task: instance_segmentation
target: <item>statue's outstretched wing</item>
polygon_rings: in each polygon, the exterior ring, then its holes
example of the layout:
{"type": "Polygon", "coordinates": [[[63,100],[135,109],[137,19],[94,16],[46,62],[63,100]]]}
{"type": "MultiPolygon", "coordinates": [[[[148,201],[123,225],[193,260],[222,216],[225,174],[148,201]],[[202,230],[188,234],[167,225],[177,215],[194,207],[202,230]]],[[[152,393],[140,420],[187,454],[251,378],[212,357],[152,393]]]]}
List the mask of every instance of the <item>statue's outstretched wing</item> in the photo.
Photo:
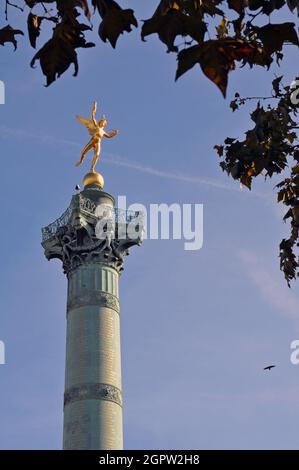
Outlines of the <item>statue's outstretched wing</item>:
{"type": "Polygon", "coordinates": [[[92,120],[84,118],[79,115],[76,115],[76,117],[87,129],[90,135],[93,136],[95,133],[97,129],[92,120]]]}

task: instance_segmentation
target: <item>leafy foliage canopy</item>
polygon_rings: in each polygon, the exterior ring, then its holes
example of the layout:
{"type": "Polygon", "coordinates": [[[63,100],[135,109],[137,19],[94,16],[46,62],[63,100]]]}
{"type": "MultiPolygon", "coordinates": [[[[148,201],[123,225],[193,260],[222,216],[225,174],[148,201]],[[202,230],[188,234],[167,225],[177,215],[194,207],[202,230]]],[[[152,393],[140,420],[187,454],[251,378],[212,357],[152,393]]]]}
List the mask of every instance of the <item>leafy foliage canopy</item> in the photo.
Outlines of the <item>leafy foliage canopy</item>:
{"type": "MultiPolygon", "coordinates": [[[[229,75],[237,66],[253,68],[257,66],[269,69],[273,61],[280,65],[283,58],[283,49],[285,45],[299,46],[297,31],[294,21],[272,23],[271,18],[279,16],[278,10],[288,11],[293,20],[299,13],[299,0],[160,0],[151,18],[144,20],[141,26],[141,38],[144,42],[148,36],[155,34],[166,47],[166,52],[177,54],[176,80],[193,67],[199,66],[205,76],[214,83],[225,97],[227,89],[229,75]]],[[[220,159],[220,167],[234,179],[250,189],[254,178],[260,175],[271,178],[275,174],[289,171],[289,175],[277,185],[278,201],[288,206],[284,219],[290,221],[290,236],[280,243],[280,266],[289,285],[299,274],[299,264],[297,251],[299,244],[299,148],[296,131],[298,127],[296,121],[298,100],[292,99],[294,92],[290,87],[282,85],[282,76],[273,80],[271,96],[258,99],[257,107],[251,114],[253,128],[247,131],[243,140],[228,137],[222,145],[214,145],[220,159]],[[262,105],[267,98],[276,104],[262,105]]],[[[46,78],[46,86],[50,85],[73,64],[75,76],[79,73],[78,49],[95,47],[95,43],[88,40],[88,34],[93,29],[92,22],[98,24],[99,39],[115,48],[121,35],[132,31],[138,24],[133,8],[126,9],[114,0],[24,0],[5,1],[5,12],[4,25],[0,29],[0,46],[10,42],[16,50],[19,36],[24,36],[24,32],[9,25],[9,9],[15,8],[27,14],[27,34],[31,46],[38,49],[31,61],[32,68],[39,62],[42,72],[46,78]],[[39,45],[45,22],[53,23],[52,34],[43,45],[39,45]]],[[[230,106],[233,112],[252,98],[242,98],[237,92],[230,106]]]]}

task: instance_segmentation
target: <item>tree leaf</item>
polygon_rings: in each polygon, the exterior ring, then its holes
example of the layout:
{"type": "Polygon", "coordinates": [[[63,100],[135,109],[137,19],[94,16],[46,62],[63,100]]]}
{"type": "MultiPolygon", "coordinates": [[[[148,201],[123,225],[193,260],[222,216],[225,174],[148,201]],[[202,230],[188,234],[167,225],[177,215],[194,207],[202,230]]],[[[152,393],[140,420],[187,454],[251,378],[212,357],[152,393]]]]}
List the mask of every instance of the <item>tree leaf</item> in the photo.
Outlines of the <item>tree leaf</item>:
{"type": "Polygon", "coordinates": [[[87,17],[90,21],[91,15],[89,8],[88,1],[86,0],[76,0],[75,2],[75,6],[78,6],[82,8],[86,17],[87,17]]]}
{"type": "Polygon", "coordinates": [[[295,24],[290,22],[278,24],[268,24],[264,26],[260,27],[253,27],[253,31],[255,32],[257,36],[262,42],[267,53],[271,55],[276,51],[280,51],[282,49],[284,42],[290,42],[295,45],[299,45],[298,37],[295,28],[295,24]]]}
{"type": "MultiPolygon", "coordinates": [[[[76,7],[78,7],[82,9],[86,17],[89,19],[91,18],[91,14],[89,9],[88,0],[55,0],[56,2],[58,11],[61,16],[68,15],[76,17],[76,15],[74,15],[74,11],[76,7]]],[[[48,4],[52,2],[52,0],[48,0],[48,4]]]]}
{"type": "Polygon", "coordinates": [[[118,39],[120,35],[124,32],[132,32],[132,26],[138,27],[138,23],[134,15],[134,11],[132,9],[128,9],[124,10],[113,0],[92,0],[92,3],[95,8],[97,8],[100,15],[103,20],[99,27],[99,35],[103,42],[109,41],[112,47],[115,48],[118,39]]]}
{"type": "Polygon", "coordinates": [[[223,155],[224,150],[224,146],[222,145],[214,145],[214,148],[220,157],[224,156],[223,155]]]}
{"type": "Polygon", "coordinates": [[[77,54],[74,48],[68,43],[60,38],[56,37],[49,40],[37,53],[31,61],[31,66],[34,67],[35,61],[39,59],[43,73],[47,79],[46,87],[50,85],[68,69],[71,64],[74,64],[75,71],[73,72],[75,77],[78,73],[78,65],[77,54]]]}
{"type": "Polygon", "coordinates": [[[297,14],[299,17],[299,0],[287,0],[287,4],[289,8],[292,12],[296,9],[297,9],[297,14]]]}
{"type": "Polygon", "coordinates": [[[107,14],[109,10],[114,9],[122,10],[122,9],[115,0],[92,0],[92,4],[94,8],[97,8],[99,13],[102,19],[107,14]]]}
{"type": "Polygon", "coordinates": [[[17,48],[17,42],[15,38],[16,35],[24,35],[24,33],[20,30],[14,29],[9,25],[8,25],[1,29],[0,30],[0,45],[4,46],[3,45],[8,42],[12,43],[14,46],[14,50],[18,49],[17,48]]]}
{"type": "Polygon", "coordinates": [[[199,45],[195,45],[185,49],[179,52],[177,57],[178,63],[175,79],[176,80],[198,63],[199,65],[199,60],[201,52],[201,48],[199,45]]]}
{"type": "Polygon", "coordinates": [[[178,54],[178,67],[176,75],[176,80],[184,73],[191,68],[198,62],[201,67],[204,74],[218,86],[224,97],[226,96],[226,91],[228,80],[228,73],[235,68],[235,61],[244,60],[249,60],[254,57],[260,48],[255,44],[251,44],[243,39],[229,37],[224,39],[214,40],[209,40],[200,45],[189,48],[182,51],[178,54]]]}
{"type": "Polygon", "coordinates": [[[103,42],[109,41],[112,47],[115,48],[118,39],[120,35],[124,32],[132,32],[132,26],[138,27],[137,21],[134,15],[134,11],[132,9],[122,10],[114,10],[110,10],[106,13],[104,18],[99,27],[99,35],[103,42]]]}
{"type": "Polygon", "coordinates": [[[229,8],[234,10],[235,11],[240,14],[244,11],[244,9],[247,5],[248,4],[247,0],[228,0],[228,4],[229,8]]]}
{"type": "Polygon", "coordinates": [[[238,100],[232,100],[230,103],[230,108],[231,108],[233,112],[239,108],[237,101],[238,100]]]}
{"type": "Polygon", "coordinates": [[[283,77],[284,76],[280,76],[278,77],[272,81],[272,86],[274,93],[275,97],[283,96],[282,95],[280,88],[280,83],[283,77]]]}
{"type": "Polygon", "coordinates": [[[40,35],[40,26],[42,22],[43,18],[33,14],[30,12],[28,16],[27,22],[29,38],[31,46],[36,49],[36,41],[37,39],[40,35]]]}
{"type": "Polygon", "coordinates": [[[274,10],[278,10],[282,8],[285,4],[286,3],[285,0],[266,0],[268,1],[264,1],[262,12],[263,13],[269,16],[274,10]]]}
{"type": "Polygon", "coordinates": [[[68,17],[56,26],[53,33],[53,37],[41,48],[33,58],[31,62],[31,67],[34,67],[36,61],[39,60],[43,73],[47,79],[46,87],[51,84],[67,70],[71,64],[74,64],[74,76],[78,75],[78,65],[77,54],[75,49],[80,47],[85,48],[93,47],[95,43],[87,43],[83,34],[89,27],[76,21],[73,18],[68,17]]]}
{"type": "Polygon", "coordinates": [[[155,13],[153,17],[144,21],[141,32],[141,37],[144,42],[146,36],[157,33],[160,39],[168,48],[167,52],[177,52],[178,48],[173,44],[178,35],[183,36],[189,36],[200,44],[203,40],[207,29],[205,24],[200,17],[189,16],[176,9],[170,9],[164,14],[159,14],[155,13]]]}

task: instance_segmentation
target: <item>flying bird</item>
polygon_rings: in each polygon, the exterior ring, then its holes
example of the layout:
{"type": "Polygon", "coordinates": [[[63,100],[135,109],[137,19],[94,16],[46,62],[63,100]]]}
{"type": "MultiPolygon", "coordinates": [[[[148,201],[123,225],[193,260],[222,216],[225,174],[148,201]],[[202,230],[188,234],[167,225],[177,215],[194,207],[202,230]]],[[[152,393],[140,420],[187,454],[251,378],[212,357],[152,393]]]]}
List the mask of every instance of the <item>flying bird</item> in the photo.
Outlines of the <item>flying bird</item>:
{"type": "Polygon", "coordinates": [[[269,370],[269,371],[273,368],[277,366],[275,365],[271,365],[264,367],[264,370],[269,370]]]}

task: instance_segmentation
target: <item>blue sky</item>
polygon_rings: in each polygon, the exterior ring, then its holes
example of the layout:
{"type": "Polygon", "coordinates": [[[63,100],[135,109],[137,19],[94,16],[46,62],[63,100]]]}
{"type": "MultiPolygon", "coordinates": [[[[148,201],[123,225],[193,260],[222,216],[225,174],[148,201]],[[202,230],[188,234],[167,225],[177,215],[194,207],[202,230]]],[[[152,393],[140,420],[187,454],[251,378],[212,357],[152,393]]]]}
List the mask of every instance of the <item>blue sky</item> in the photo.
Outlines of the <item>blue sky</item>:
{"type": "MultiPolygon", "coordinates": [[[[198,252],[184,252],[183,241],[146,241],[143,246],[132,250],[121,279],[121,317],[125,448],[132,449],[298,448],[299,388],[299,367],[290,364],[290,342],[299,338],[299,301],[298,286],[288,289],[279,270],[278,243],[289,230],[281,221],[281,211],[275,204],[274,182],[257,181],[251,193],[222,173],[212,146],[228,136],[238,137],[248,129],[248,109],[232,114],[227,105],[237,89],[244,96],[269,94],[269,80],[277,73],[285,72],[287,84],[298,74],[296,50],[287,46],[289,56],[281,70],[242,69],[230,75],[227,101],[223,99],[218,89],[196,68],[174,83],[176,60],[154,36],[141,43],[138,30],[121,37],[116,51],[97,40],[97,48],[79,51],[80,72],[76,80],[68,72],[48,89],[43,87],[44,79],[39,69],[31,70],[29,64],[34,52],[22,38],[15,53],[7,46],[0,51],[0,79],[6,83],[6,104],[0,107],[0,136],[2,163],[1,194],[2,229],[1,234],[1,296],[0,339],[5,342],[7,364],[0,366],[0,449],[61,449],[64,376],[66,281],[58,261],[47,262],[43,255],[40,228],[56,219],[68,206],[76,184],[81,182],[85,170],[73,167],[88,136],[74,117],[77,113],[88,115],[92,101],[96,99],[108,118],[108,126],[120,129],[118,138],[105,142],[100,169],[106,180],[105,189],[115,195],[126,195],[129,203],[202,203],[204,207],[204,247],[198,252]],[[279,366],[268,374],[261,369],[270,362],[279,366]]],[[[136,0],[121,3],[135,7],[138,20],[151,16],[156,2],[151,0],[141,7],[136,0]]],[[[11,23],[24,28],[24,22],[13,12],[11,23]]]]}

